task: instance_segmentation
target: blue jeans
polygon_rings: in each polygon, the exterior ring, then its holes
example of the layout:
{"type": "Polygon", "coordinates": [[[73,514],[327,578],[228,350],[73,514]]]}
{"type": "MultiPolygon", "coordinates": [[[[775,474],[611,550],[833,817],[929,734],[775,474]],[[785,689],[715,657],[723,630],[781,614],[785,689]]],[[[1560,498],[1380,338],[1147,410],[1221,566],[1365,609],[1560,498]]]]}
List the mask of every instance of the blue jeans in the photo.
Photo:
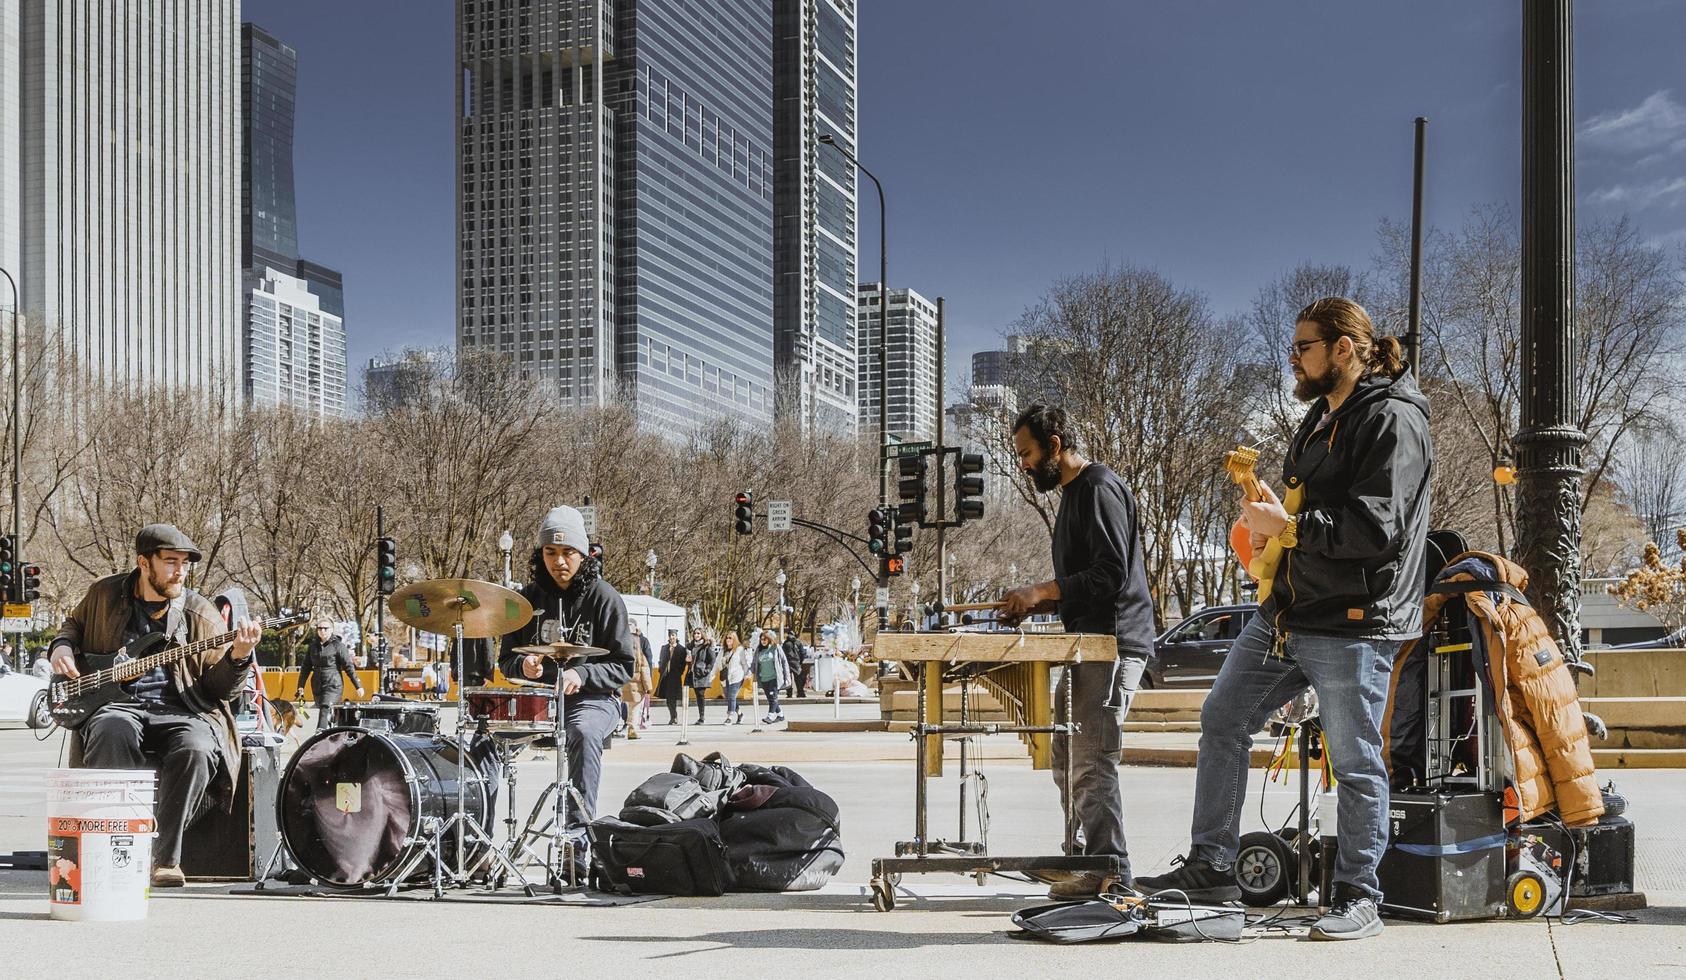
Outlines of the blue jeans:
{"type": "Polygon", "coordinates": [[[1252,618],[1233,645],[1202,708],[1190,857],[1219,865],[1233,864],[1239,845],[1239,825],[1246,793],[1252,734],[1262,728],[1270,713],[1309,686],[1316,691],[1338,794],[1337,856],[1332,880],[1347,883],[1380,900],[1377,868],[1387,844],[1388,777],[1383,757],[1380,727],[1398,642],[1289,632],[1283,659],[1269,655],[1276,634],[1260,616],[1252,618]]]}
{"type": "Polygon", "coordinates": [[[728,720],[732,720],[739,712],[739,702],[742,685],[741,680],[735,684],[725,683],[723,679],[722,688],[726,706],[726,715],[728,720]]]}
{"type": "Polygon", "coordinates": [[[769,716],[777,715],[781,713],[778,697],[779,693],[779,687],[776,679],[772,680],[763,680],[759,682],[760,686],[768,701],[769,709],[769,716]]]}

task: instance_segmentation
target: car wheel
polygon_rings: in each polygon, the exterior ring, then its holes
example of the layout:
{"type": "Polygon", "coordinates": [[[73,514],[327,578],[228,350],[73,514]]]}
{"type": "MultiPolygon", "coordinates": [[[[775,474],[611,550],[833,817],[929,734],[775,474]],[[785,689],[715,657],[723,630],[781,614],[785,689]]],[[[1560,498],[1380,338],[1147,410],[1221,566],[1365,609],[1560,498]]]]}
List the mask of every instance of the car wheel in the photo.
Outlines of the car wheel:
{"type": "Polygon", "coordinates": [[[46,729],[52,726],[53,720],[50,709],[46,690],[37,691],[32,699],[25,721],[29,728],[39,730],[46,729]]]}

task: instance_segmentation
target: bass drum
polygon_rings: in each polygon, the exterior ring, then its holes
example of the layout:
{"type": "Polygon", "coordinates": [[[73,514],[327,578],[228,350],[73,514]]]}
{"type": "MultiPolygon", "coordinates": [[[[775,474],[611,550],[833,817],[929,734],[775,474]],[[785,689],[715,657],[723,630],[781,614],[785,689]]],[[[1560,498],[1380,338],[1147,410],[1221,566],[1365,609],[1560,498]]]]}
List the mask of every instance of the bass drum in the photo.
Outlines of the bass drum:
{"type": "MultiPolygon", "coordinates": [[[[282,838],[302,869],[321,882],[343,887],[390,883],[407,862],[426,849],[428,834],[457,811],[459,778],[463,781],[466,812],[483,827],[490,826],[495,802],[494,775],[454,740],[441,736],[337,727],[316,735],[296,752],[284,777],[277,804],[282,838]]],[[[455,867],[457,834],[448,833],[442,847],[447,866],[455,867]]],[[[427,859],[418,862],[407,879],[426,878],[432,869],[427,859]]],[[[467,857],[470,864],[481,857],[486,847],[471,841],[467,857]]]]}

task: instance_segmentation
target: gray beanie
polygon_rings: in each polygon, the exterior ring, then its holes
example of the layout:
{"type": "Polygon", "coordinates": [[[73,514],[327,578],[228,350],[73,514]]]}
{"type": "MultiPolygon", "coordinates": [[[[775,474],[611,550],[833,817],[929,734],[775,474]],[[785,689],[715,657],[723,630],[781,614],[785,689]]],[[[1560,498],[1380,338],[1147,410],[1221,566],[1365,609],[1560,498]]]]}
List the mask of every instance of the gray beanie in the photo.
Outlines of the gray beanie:
{"type": "Polygon", "coordinates": [[[542,522],[537,535],[537,547],[553,544],[568,546],[583,555],[589,554],[589,543],[582,515],[576,508],[564,505],[556,507],[549,511],[542,522]]]}

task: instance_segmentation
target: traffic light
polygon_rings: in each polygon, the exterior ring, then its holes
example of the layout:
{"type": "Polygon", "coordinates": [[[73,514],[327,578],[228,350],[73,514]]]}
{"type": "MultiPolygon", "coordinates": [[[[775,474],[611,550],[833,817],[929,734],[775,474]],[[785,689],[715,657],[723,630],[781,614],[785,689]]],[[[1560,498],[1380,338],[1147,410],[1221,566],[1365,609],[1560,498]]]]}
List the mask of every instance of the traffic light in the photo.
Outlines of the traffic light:
{"type": "Polygon", "coordinates": [[[928,519],[927,488],[928,462],[925,455],[903,456],[899,461],[900,478],[898,488],[901,503],[898,512],[898,525],[924,524],[928,519]]]}
{"type": "Polygon", "coordinates": [[[868,547],[873,554],[882,554],[888,546],[889,524],[886,510],[875,508],[869,512],[869,524],[868,547]]]}
{"type": "Polygon", "coordinates": [[[984,490],[984,459],[981,454],[965,453],[957,456],[955,490],[955,512],[957,520],[963,521],[981,518],[985,512],[982,497],[984,490]]]}
{"type": "Polygon", "coordinates": [[[753,515],[752,493],[746,490],[735,495],[734,502],[734,524],[736,533],[740,535],[749,535],[754,532],[753,515]]]}
{"type": "Polygon", "coordinates": [[[891,554],[904,555],[911,553],[914,523],[902,516],[898,516],[893,522],[891,554]]]}
{"type": "Polygon", "coordinates": [[[396,543],[392,537],[380,537],[377,543],[377,590],[380,595],[391,595],[396,591],[397,574],[396,543]]]}
{"type": "Polygon", "coordinates": [[[15,537],[9,534],[0,537],[0,595],[7,601],[14,601],[17,590],[17,543],[15,537]]]}
{"type": "Polygon", "coordinates": [[[41,566],[35,563],[23,563],[21,567],[22,585],[21,600],[26,603],[31,603],[40,597],[40,584],[41,566]]]}

